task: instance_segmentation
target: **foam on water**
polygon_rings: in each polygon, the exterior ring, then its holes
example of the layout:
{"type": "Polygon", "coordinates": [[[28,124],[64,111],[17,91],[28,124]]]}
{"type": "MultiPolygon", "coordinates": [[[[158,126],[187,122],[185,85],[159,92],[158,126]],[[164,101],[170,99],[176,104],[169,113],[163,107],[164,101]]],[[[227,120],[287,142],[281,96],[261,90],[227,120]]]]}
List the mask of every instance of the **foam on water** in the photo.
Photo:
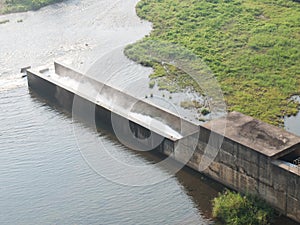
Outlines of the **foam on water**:
{"type": "Polygon", "coordinates": [[[157,119],[147,115],[139,114],[141,113],[130,112],[130,114],[129,115],[141,121],[142,121],[148,125],[148,127],[155,127],[163,132],[168,134],[174,138],[179,139],[181,139],[183,136],[179,133],[173,129],[169,126],[157,119]]]}
{"type": "Polygon", "coordinates": [[[23,78],[22,77],[21,73],[20,75],[2,76],[0,76],[0,92],[7,91],[17,88],[22,87],[27,85],[27,80],[23,78]]]}

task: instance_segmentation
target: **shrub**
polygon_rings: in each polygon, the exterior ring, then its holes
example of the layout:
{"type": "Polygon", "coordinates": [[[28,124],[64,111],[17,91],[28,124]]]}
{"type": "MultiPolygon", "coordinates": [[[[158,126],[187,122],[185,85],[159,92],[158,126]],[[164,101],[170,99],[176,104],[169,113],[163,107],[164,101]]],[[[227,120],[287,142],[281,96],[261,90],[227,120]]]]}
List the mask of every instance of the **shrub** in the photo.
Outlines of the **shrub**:
{"type": "Polygon", "coordinates": [[[229,191],[227,191],[223,194],[219,194],[219,196],[213,199],[213,217],[214,217],[226,224],[235,225],[265,225],[269,224],[272,219],[274,215],[274,210],[269,206],[262,200],[255,196],[248,195],[242,196],[241,194],[229,191]]]}

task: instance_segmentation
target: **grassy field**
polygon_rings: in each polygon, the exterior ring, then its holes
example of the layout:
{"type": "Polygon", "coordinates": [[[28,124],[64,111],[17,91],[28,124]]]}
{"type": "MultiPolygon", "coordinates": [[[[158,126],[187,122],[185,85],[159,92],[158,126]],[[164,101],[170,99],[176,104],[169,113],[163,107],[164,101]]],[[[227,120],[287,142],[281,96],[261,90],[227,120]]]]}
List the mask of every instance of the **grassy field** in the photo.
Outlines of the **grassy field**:
{"type": "MultiPolygon", "coordinates": [[[[290,100],[292,95],[300,94],[300,3],[292,0],[141,0],[136,7],[138,15],[142,18],[151,21],[154,29],[151,34],[139,42],[129,46],[125,49],[125,53],[128,57],[145,65],[154,66],[155,72],[152,77],[164,77],[165,81],[176,81],[177,77],[182,77],[182,72],[172,68],[172,73],[167,73],[158,62],[148,62],[142,54],[139,56],[141,47],[146,41],[151,40],[167,41],[185,47],[204,60],[215,75],[222,89],[229,111],[235,110],[260,119],[269,123],[279,125],[283,123],[282,119],[283,115],[292,115],[298,111],[298,104],[290,100]]],[[[189,80],[180,85],[191,85],[189,80]]]]}
{"type": "Polygon", "coordinates": [[[17,12],[22,12],[31,10],[35,10],[39,9],[44,6],[58,2],[64,1],[62,0],[0,0],[0,14],[12,13],[17,12]]]}

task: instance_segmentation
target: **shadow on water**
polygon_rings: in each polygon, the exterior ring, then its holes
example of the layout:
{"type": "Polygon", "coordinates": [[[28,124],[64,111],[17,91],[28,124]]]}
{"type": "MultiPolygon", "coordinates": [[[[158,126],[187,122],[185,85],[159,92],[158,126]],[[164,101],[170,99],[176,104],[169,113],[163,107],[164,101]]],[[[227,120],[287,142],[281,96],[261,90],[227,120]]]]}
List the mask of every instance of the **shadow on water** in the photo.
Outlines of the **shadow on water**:
{"type": "MultiPolygon", "coordinates": [[[[184,166],[181,170],[176,173],[175,176],[177,180],[181,185],[187,195],[192,199],[194,203],[196,208],[198,208],[202,215],[206,218],[212,219],[212,199],[219,195],[217,194],[224,191],[227,188],[219,182],[213,180],[206,176],[186,166],[184,166]]],[[[34,93],[30,91],[30,95],[33,100],[39,103],[52,108],[61,113],[69,119],[73,119],[75,123],[77,122],[81,124],[84,128],[90,129],[94,131],[93,126],[89,126],[82,118],[78,118],[74,119],[71,114],[71,112],[63,108],[52,102],[40,97],[34,93]]],[[[138,151],[128,148],[124,148],[136,156],[144,159],[150,163],[156,164],[167,157],[161,153],[156,149],[149,151],[138,151]]],[[[123,145],[113,133],[113,128],[106,123],[102,123],[101,121],[97,121],[97,133],[109,140],[120,145],[123,145]]],[[[274,225],[280,225],[284,224],[289,225],[296,225],[299,224],[283,216],[278,216],[273,224],[274,225]]],[[[169,163],[173,165],[168,165],[169,168],[173,166],[176,167],[179,163],[172,159],[169,163]]],[[[160,165],[160,169],[167,172],[168,168],[161,166],[160,165]]],[[[219,224],[218,222],[215,224],[219,224]]]]}

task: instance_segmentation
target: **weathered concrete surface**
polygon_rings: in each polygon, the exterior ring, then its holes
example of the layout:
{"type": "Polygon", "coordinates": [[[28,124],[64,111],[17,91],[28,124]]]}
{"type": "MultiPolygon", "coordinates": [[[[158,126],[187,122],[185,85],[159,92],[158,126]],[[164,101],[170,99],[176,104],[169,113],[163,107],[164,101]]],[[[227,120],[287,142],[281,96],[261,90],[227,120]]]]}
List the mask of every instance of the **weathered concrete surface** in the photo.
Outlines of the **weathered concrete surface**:
{"type": "Polygon", "coordinates": [[[237,112],[233,112],[228,114],[227,118],[222,118],[209,122],[200,128],[200,135],[197,148],[189,164],[192,167],[196,169],[200,163],[206,147],[209,135],[220,135],[222,126],[226,123],[226,130],[221,148],[218,150],[218,154],[214,161],[204,173],[227,186],[243,193],[249,193],[258,195],[282,213],[300,223],[300,168],[286,161],[278,160],[278,158],[289,158],[285,155],[299,156],[299,148],[300,138],[277,127],[262,122],[250,117],[237,112]],[[210,127],[214,128],[213,132],[210,127]]]}
{"type": "Polygon", "coordinates": [[[249,116],[244,115],[238,112],[231,112],[224,118],[217,119],[207,123],[203,126],[209,129],[213,129],[213,131],[217,133],[221,133],[225,123],[226,129],[225,137],[226,137],[238,143],[261,153],[269,157],[274,158],[278,158],[300,148],[299,141],[300,143],[300,138],[284,130],[253,118],[249,116]],[[212,123],[214,124],[212,127],[212,123]]]}
{"type": "MultiPolygon", "coordinates": [[[[57,101],[63,101],[65,100],[71,104],[74,103],[68,98],[63,97],[61,92],[66,90],[75,94],[99,106],[138,124],[156,133],[173,141],[178,140],[193,133],[198,132],[198,127],[194,124],[168,111],[143,100],[138,99],[117,89],[100,82],[68,67],[59,63],[55,62],[55,75],[53,76],[48,73],[44,74],[39,71],[31,70],[28,71],[29,76],[33,77],[34,75],[57,86],[62,87],[63,90],[56,91],[55,95],[57,101]]],[[[29,78],[29,86],[33,86],[32,81],[35,78],[29,78]]],[[[44,91],[47,92],[47,87],[44,91]]]]}

